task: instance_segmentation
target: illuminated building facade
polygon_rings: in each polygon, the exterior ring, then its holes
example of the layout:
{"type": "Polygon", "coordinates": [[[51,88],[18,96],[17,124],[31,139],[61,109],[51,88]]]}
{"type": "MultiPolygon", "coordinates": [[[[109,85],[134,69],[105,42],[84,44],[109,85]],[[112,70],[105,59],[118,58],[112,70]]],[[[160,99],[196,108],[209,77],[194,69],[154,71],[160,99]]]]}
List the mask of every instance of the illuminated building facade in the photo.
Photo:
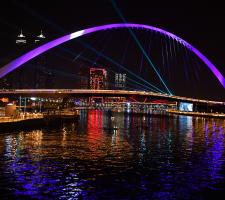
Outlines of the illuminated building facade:
{"type": "Polygon", "coordinates": [[[118,73],[116,73],[115,76],[115,88],[118,89],[125,89],[126,87],[126,74],[118,73]]]}
{"type": "Polygon", "coordinates": [[[43,34],[42,29],[40,35],[38,35],[34,40],[35,45],[37,42],[37,44],[42,43],[44,42],[46,38],[43,34]]]}
{"type": "Polygon", "coordinates": [[[90,89],[97,90],[102,90],[107,89],[107,71],[103,68],[90,68],[90,89]]]}
{"type": "Polygon", "coordinates": [[[18,35],[16,39],[16,44],[18,45],[22,45],[20,46],[26,45],[27,41],[26,37],[23,33],[21,28],[21,31],[19,35],[18,35]]]}

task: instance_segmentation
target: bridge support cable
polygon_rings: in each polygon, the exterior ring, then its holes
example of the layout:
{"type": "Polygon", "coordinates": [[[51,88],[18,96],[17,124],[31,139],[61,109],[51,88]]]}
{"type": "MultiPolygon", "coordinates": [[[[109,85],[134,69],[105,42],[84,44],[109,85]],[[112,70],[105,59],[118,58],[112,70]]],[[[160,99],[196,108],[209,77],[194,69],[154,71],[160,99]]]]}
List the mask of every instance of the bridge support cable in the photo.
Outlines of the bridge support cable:
{"type": "Polygon", "coordinates": [[[166,71],[165,60],[164,51],[163,38],[161,38],[161,51],[162,59],[161,63],[162,65],[162,69],[165,75],[166,71]]]}
{"type": "Polygon", "coordinates": [[[177,67],[179,65],[178,62],[179,64],[177,52],[177,47],[179,44],[175,41],[177,40],[172,39],[172,42],[173,50],[175,58],[176,58],[174,63],[175,63],[177,67]]]}
{"type": "Polygon", "coordinates": [[[169,48],[168,47],[167,40],[165,40],[165,44],[166,54],[166,64],[167,72],[169,76],[169,80],[171,80],[171,74],[170,65],[169,54],[168,50],[169,48]]]}
{"type": "Polygon", "coordinates": [[[174,59],[176,57],[174,57],[171,45],[171,40],[173,39],[169,38],[168,37],[169,49],[169,53],[170,63],[169,68],[171,80],[173,80],[174,76],[174,72],[173,74],[174,70],[174,63],[173,65],[174,59]]]}
{"type": "Polygon", "coordinates": [[[189,55],[189,57],[192,62],[191,61],[192,67],[194,70],[195,77],[198,82],[200,83],[200,81],[201,67],[199,63],[199,58],[195,57],[197,56],[195,55],[191,52],[186,50],[187,55],[189,55]]]}
{"type": "MultiPolygon", "coordinates": [[[[172,95],[172,93],[169,89],[165,82],[156,68],[156,67],[151,60],[142,46],[140,42],[134,33],[129,27],[128,29],[129,31],[135,41],[137,45],[141,50],[143,54],[149,63],[150,65],[153,69],[162,83],[163,85],[166,89],[169,94],[172,95]]],[[[111,0],[113,6],[116,11],[123,21],[125,24],[126,22],[126,21],[119,9],[114,0],[111,0]]]]}
{"type": "Polygon", "coordinates": [[[170,79],[173,80],[174,78],[174,72],[176,71],[174,67],[175,66],[177,65],[177,57],[174,47],[174,39],[172,38],[167,38],[169,39],[165,41],[168,41],[169,57],[169,69],[170,79]]]}
{"type": "Polygon", "coordinates": [[[184,54],[184,48],[183,45],[181,51],[182,49],[182,56],[184,67],[183,67],[186,80],[185,83],[189,80],[189,79],[188,75],[189,77],[188,72],[188,66],[185,55],[184,54]]]}
{"type": "Polygon", "coordinates": [[[171,65],[169,55],[169,50],[167,42],[168,42],[166,36],[161,38],[163,39],[161,40],[162,44],[162,52],[163,66],[164,74],[167,74],[168,76],[168,80],[171,80],[171,71],[170,67],[171,65]]]}
{"type": "MultiPolygon", "coordinates": [[[[192,77],[194,77],[195,74],[196,76],[196,70],[194,69],[190,71],[190,68],[193,68],[192,61],[190,58],[190,56],[189,56],[186,48],[184,48],[184,56],[186,60],[186,64],[187,62],[188,64],[187,68],[189,81],[192,77]],[[194,71],[194,73],[191,72],[194,71]]],[[[195,89],[197,88],[195,87],[194,87],[195,89]]]]}
{"type": "MultiPolygon", "coordinates": [[[[184,56],[185,61],[186,59],[187,71],[188,75],[188,79],[189,81],[192,77],[194,79],[194,83],[196,80],[199,80],[198,72],[196,71],[196,67],[194,65],[192,57],[190,54],[190,52],[185,48],[183,48],[184,56]],[[192,69],[190,72],[190,68],[192,69]],[[195,71],[194,72],[194,73],[191,72],[195,71]]],[[[195,87],[193,88],[197,90],[197,87],[195,87]]]]}
{"type": "Polygon", "coordinates": [[[195,55],[193,55],[193,60],[195,68],[197,72],[197,79],[200,83],[200,76],[199,76],[201,68],[199,61],[198,57],[197,59],[195,55]]]}
{"type": "Polygon", "coordinates": [[[187,64],[184,56],[183,49],[185,46],[182,44],[177,42],[175,46],[174,44],[174,51],[176,52],[177,58],[177,63],[178,65],[182,65],[183,67],[182,73],[184,74],[185,81],[183,82],[187,82],[188,80],[188,74],[187,69],[186,69],[188,65],[187,64]]]}

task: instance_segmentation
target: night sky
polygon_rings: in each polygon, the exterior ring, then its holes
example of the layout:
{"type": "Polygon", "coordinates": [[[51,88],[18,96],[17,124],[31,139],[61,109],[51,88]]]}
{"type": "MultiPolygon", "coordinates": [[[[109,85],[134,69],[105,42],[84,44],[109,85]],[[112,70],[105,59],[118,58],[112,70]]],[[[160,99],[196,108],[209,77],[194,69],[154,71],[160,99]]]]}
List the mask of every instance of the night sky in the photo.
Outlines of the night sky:
{"type": "MultiPolygon", "coordinates": [[[[34,1],[27,0],[15,1],[8,0],[0,3],[0,24],[1,28],[0,35],[0,62],[1,66],[5,64],[10,60],[15,57],[15,39],[22,27],[26,35],[39,34],[41,28],[49,40],[59,37],[66,33],[70,33],[85,28],[99,25],[122,22],[121,18],[117,14],[109,0],[85,0],[79,1],[75,0],[55,1],[48,1],[44,0],[34,1]]],[[[198,1],[162,1],[140,0],[136,1],[126,0],[117,0],[117,4],[127,21],[133,23],[147,24],[161,28],[173,33],[187,41],[198,49],[216,65],[223,75],[225,75],[225,61],[224,57],[225,47],[225,14],[223,4],[215,1],[209,3],[205,1],[195,3],[198,1]]],[[[175,83],[171,85],[175,94],[187,96],[220,100],[225,100],[225,93],[223,88],[211,74],[208,69],[203,69],[204,72],[198,74],[206,77],[202,78],[200,90],[193,91],[194,84],[184,88],[181,84],[175,83]]],[[[167,78],[168,82],[172,81],[167,78]]]]}

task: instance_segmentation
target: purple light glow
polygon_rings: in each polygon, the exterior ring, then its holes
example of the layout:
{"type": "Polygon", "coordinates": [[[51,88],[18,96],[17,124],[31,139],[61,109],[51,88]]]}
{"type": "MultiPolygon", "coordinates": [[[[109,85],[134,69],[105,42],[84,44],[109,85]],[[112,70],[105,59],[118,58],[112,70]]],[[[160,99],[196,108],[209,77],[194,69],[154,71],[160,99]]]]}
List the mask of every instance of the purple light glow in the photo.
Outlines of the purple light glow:
{"type": "Polygon", "coordinates": [[[218,69],[215,66],[212,62],[208,59],[198,50],[190,44],[184,40],[173,34],[164,30],[152,26],[139,24],[122,23],[120,24],[111,24],[99,26],[78,31],[59,38],[49,42],[31,51],[12,61],[4,66],[0,69],[0,78],[1,78],[22,65],[33,58],[41,54],[50,49],[63,43],[78,37],[91,33],[103,30],[106,30],[116,28],[137,28],[150,30],[158,32],[171,38],[182,44],[198,56],[208,67],[219,81],[224,88],[225,88],[225,79],[218,69]]]}

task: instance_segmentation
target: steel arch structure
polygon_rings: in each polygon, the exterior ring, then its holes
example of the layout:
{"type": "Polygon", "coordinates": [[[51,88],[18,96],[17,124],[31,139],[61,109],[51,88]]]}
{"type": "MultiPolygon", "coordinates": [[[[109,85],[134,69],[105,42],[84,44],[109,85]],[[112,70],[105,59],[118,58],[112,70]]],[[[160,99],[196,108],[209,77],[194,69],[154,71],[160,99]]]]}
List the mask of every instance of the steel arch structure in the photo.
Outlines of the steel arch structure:
{"type": "Polygon", "coordinates": [[[3,66],[0,70],[0,78],[4,77],[6,75],[12,71],[16,69],[25,63],[37,56],[61,44],[73,39],[92,33],[100,31],[113,29],[116,28],[133,28],[151,30],[159,33],[169,37],[184,45],[184,46],[195,54],[202,60],[215,76],[223,87],[225,90],[225,78],[212,62],[197,49],[187,42],[181,38],[167,31],[153,26],[140,24],[126,23],[120,23],[118,24],[110,24],[93,27],[82,30],[66,35],[42,45],[28,52],[7,64],[3,66]]]}

